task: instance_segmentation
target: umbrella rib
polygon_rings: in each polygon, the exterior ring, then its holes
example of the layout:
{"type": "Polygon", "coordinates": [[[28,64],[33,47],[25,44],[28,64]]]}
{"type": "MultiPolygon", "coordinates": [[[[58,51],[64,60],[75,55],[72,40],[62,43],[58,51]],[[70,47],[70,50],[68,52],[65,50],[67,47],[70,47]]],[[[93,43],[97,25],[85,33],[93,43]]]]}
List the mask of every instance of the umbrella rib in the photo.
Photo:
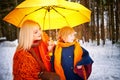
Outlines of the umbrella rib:
{"type": "Polygon", "coordinates": [[[27,14],[26,15],[26,16],[35,12],[45,7],[40,7],[42,8],[39,8],[27,14]]]}
{"type": "Polygon", "coordinates": [[[71,10],[78,12],[80,11],[78,10],[77,10],[69,8],[62,7],[58,6],[53,6],[55,7],[64,9],[71,10]]]}
{"type": "Polygon", "coordinates": [[[47,10],[46,10],[43,23],[43,29],[44,31],[45,19],[47,13],[47,10]]]}
{"type": "Polygon", "coordinates": [[[58,11],[54,8],[52,6],[53,11],[54,10],[64,18],[67,24],[69,24],[65,16],[63,15],[58,11]]]}
{"type": "Polygon", "coordinates": [[[23,17],[18,25],[19,26],[21,22],[22,22],[25,17],[41,9],[45,7],[40,7],[42,8],[39,8],[27,14],[23,17]]]}

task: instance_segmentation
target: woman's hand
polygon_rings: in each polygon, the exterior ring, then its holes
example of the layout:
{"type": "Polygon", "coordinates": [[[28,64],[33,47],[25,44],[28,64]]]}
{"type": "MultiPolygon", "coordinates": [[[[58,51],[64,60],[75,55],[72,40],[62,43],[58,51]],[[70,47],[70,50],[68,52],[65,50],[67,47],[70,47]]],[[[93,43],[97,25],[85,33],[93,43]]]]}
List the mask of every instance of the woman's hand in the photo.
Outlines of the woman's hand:
{"type": "Polygon", "coordinates": [[[46,69],[43,63],[44,62],[40,62],[41,71],[46,71],[46,69]]]}

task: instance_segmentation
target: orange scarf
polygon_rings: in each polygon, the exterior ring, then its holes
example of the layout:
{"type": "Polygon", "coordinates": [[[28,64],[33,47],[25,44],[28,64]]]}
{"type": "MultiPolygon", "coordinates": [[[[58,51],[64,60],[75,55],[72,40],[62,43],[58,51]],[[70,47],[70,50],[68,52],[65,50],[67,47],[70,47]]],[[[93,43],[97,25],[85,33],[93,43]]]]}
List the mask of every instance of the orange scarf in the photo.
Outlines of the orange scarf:
{"type": "Polygon", "coordinates": [[[45,66],[47,71],[51,71],[51,65],[49,57],[50,59],[50,57],[48,53],[47,44],[46,46],[45,42],[41,41],[40,45],[39,46],[40,55],[43,62],[45,66]]]}
{"type": "Polygon", "coordinates": [[[81,49],[80,44],[77,42],[75,41],[71,43],[68,43],[58,42],[57,46],[56,46],[54,55],[55,55],[54,61],[54,65],[56,73],[61,77],[61,80],[66,80],[63,69],[61,65],[61,58],[62,52],[61,54],[62,50],[62,47],[68,47],[74,45],[75,45],[74,54],[74,68],[78,62],[79,61],[82,59],[82,53],[83,55],[82,48],[81,49]]]}

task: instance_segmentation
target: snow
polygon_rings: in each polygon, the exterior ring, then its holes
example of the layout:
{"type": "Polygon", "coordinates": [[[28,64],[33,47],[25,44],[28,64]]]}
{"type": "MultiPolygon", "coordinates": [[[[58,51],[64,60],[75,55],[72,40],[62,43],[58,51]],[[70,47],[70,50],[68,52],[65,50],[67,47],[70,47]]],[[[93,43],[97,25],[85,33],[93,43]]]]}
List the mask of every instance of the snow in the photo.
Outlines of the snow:
{"type": "Polygon", "coordinates": [[[90,80],[120,80],[120,43],[119,45],[115,44],[113,46],[109,40],[105,40],[107,41],[105,45],[96,46],[96,45],[95,41],[94,43],[88,43],[80,44],[89,51],[90,55],[93,59],[94,61],[93,66],[93,70],[91,75],[89,79],[90,80]]]}
{"type": "MultiPolygon", "coordinates": [[[[92,42],[87,43],[89,42],[82,43],[82,41],[80,41],[81,46],[82,46],[89,51],[90,55],[94,61],[93,65],[93,69],[91,75],[88,80],[120,80],[120,43],[118,44],[111,44],[111,41],[107,40],[106,39],[106,43],[105,45],[101,45],[97,46],[95,40],[92,44],[92,42]]],[[[14,41],[8,41],[0,42],[0,80],[12,80],[12,61],[15,50],[18,43],[17,43],[18,41],[16,40],[14,41]]]]}

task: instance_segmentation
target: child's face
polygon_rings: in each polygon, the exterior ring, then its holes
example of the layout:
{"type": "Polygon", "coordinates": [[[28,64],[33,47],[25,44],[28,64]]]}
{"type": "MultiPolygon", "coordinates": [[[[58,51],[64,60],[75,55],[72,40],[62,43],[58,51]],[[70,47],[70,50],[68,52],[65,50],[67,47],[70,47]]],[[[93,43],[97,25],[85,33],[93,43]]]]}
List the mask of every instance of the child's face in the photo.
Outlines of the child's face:
{"type": "Polygon", "coordinates": [[[75,38],[75,33],[71,34],[69,34],[64,41],[65,42],[73,42],[75,38]]]}

